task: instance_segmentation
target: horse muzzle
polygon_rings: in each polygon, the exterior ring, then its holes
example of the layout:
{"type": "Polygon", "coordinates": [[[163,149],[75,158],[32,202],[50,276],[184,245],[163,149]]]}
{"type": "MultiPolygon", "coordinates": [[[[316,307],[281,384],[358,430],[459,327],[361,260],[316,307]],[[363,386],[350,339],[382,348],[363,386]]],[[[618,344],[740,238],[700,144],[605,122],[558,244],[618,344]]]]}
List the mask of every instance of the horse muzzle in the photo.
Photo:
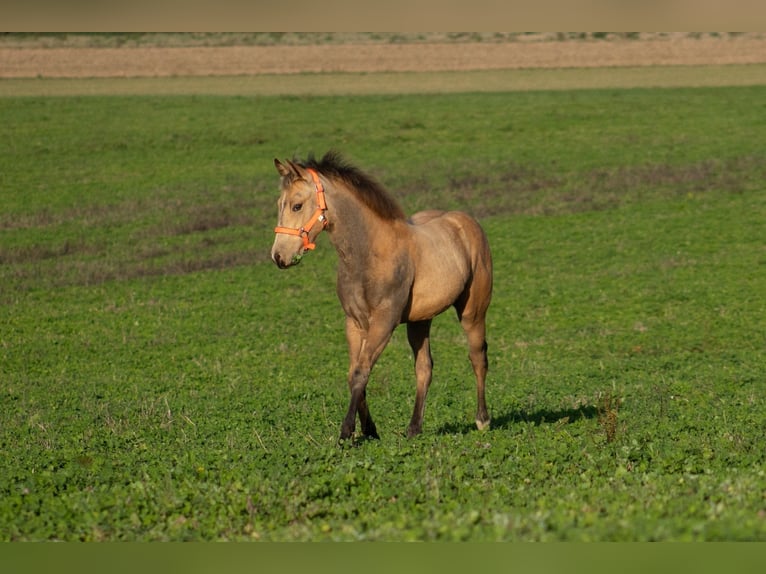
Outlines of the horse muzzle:
{"type": "Polygon", "coordinates": [[[306,249],[299,245],[296,251],[294,244],[292,247],[289,241],[282,241],[276,240],[272,248],[271,254],[271,258],[278,268],[283,269],[293,266],[299,263],[306,251],[306,249]]]}
{"type": "Polygon", "coordinates": [[[302,257],[302,253],[297,253],[289,260],[283,259],[279,253],[272,253],[272,259],[277,266],[281,269],[285,269],[289,267],[297,264],[301,261],[302,257]]]}

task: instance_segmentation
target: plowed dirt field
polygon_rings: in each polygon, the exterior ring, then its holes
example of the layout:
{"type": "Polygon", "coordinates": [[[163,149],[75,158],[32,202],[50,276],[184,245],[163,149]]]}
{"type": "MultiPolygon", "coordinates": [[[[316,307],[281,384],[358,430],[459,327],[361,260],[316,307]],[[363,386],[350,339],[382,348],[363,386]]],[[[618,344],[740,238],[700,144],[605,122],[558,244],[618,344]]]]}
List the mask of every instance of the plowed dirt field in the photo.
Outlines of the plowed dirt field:
{"type": "Polygon", "coordinates": [[[647,40],[514,42],[496,43],[447,43],[288,45],[204,47],[47,48],[24,48],[0,47],[0,78],[97,78],[191,76],[225,76],[319,72],[414,72],[488,70],[538,68],[571,68],[751,64],[766,63],[766,38],[754,37],[691,38],[679,37],[647,40]]]}

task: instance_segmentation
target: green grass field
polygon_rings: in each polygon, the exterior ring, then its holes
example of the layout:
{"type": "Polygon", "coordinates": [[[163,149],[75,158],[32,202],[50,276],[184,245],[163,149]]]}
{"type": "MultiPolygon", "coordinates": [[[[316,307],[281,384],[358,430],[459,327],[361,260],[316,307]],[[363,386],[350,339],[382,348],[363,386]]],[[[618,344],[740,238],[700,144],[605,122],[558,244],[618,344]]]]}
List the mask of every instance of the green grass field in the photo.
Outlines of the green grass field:
{"type": "Polygon", "coordinates": [[[766,540],[765,264],[766,86],[744,87],[586,90],[328,97],[170,96],[0,97],[0,445],[0,537],[4,540],[766,540]],[[271,160],[335,148],[383,181],[409,211],[432,207],[465,209],[482,219],[494,251],[496,289],[490,312],[488,401],[494,425],[484,434],[473,429],[474,385],[460,328],[451,313],[436,319],[433,331],[434,376],[422,437],[403,438],[415,395],[412,362],[404,331],[397,333],[373,372],[368,399],[382,439],[340,449],[335,442],[347,405],[345,340],[334,285],[335,256],[325,236],[299,267],[281,273],[268,259],[276,213],[277,175],[271,160]]]}

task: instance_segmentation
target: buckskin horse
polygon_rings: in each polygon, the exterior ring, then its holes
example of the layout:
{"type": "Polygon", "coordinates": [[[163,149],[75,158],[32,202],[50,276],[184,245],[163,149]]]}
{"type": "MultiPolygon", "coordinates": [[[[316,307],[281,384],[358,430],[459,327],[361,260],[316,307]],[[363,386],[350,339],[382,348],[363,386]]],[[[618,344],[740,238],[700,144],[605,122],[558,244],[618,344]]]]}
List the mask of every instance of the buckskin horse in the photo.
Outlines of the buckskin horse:
{"type": "Polygon", "coordinates": [[[276,235],[271,254],[273,261],[281,270],[297,264],[306,252],[314,249],[317,236],[325,229],[338,255],[337,294],[346,316],[345,327],[350,359],[348,381],[351,399],[340,433],[340,441],[352,437],[358,415],[363,436],[379,439],[366,399],[366,389],[371,371],[399,323],[406,323],[408,341],[414,354],[417,389],[414,409],[407,431],[408,438],[421,434],[426,396],[432,377],[432,359],[430,349],[430,326],[433,318],[452,306],[467,336],[470,360],[475,374],[478,404],[475,421],[480,431],[491,424],[485,401],[485,380],[488,366],[485,319],[492,292],[492,260],[487,237],[476,220],[464,212],[430,210],[417,213],[408,219],[400,206],[377,180],[346,162],[336,152],[330,151],[319,160],[310,155],[306,162],[273,160],[281,181],[276,235]]]}

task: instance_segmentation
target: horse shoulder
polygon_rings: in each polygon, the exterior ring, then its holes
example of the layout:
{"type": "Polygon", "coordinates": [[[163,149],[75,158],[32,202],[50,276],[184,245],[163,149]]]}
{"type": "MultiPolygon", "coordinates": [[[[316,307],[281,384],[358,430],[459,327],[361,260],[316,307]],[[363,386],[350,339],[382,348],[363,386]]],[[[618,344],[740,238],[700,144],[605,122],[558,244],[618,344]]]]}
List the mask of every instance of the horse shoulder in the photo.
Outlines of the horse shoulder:
{"type": "Polygon", "coordinates": [[[407,302],[415,272],[409,249],[411,235],[409,227],[396,221],[391,229],[380,230],[372,235],[376,238],[355,258],[341,258],[339,262],[336,290],[345,314],[361,324],[365,323],[370,314],[389,309],[391,317],[398,320],[407,302]]]}

